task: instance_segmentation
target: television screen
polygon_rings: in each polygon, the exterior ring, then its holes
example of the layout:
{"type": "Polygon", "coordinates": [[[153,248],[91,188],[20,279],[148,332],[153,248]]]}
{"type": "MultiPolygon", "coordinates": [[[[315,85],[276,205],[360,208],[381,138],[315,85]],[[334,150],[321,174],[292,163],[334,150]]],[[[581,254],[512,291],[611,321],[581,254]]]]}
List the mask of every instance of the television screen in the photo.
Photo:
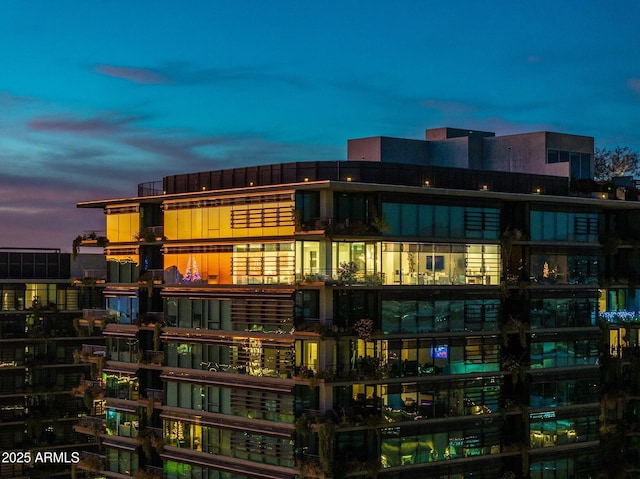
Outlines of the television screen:
{"type": "Polygon", "coordinates": [[[437,345],[431,347],[431,356],[432,358],[443,359],[447,359],[448,357],[448,345],[437,345]]]}

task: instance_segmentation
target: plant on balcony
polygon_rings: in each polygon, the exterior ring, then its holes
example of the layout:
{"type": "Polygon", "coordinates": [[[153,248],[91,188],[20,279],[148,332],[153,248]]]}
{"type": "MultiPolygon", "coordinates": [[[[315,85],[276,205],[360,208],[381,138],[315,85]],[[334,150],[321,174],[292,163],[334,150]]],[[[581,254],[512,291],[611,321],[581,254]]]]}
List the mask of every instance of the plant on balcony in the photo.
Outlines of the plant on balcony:
{"type": "Polygon", "coordinates": [[[162,479],[159,475],[142,469],[140,469],[133,475],[134,479],[162,479]]]}
{"type": "Polygon", "coordinates": [[[392,230],[387,221],[386,215],[383,213],[379,215],[374,213],[371,219],[370,224],[377,232],[382,233],[391,233],[392,230]]]}
{"type": "Polygon", "coordinates": [[[152,229],[148,228],[143,228],[138,232],[134,234],[134,237],[136,241],[143,242],[155,242],[157,239],[155,234],[152,229]]]}
{"type": "Polygon", "coordinates": [[[73,240],[72,247],[72,255],[73,259],[75,259],[79,253],[79,249],[82,243],[83,239],[84,238],[80,235],[73,240]]]}
{"type": "Polygon", "coordinates": [[[162,439],[157,437],[152,430],[147,428],[143,428],[138,432],[138,436],[136,437],[136,441],[141,447],[145,455],[149,459],[151,459],[154,451],[159,454],[163,452],[164,446],[162,439]]]}
{"type": "Polygon", "coordinates": [[[365,275],[365,283],[369,285],[374,285],[378,286],[383,284],[382,278],[381,274],[374,273],[370,273],[365,275]]]}
{"type": "Polygon", "coordinates": [[[510,315],[508,320],[504,321],[500,326],[503,341],[503,345],[506,346],[509,344],[509,333],[518,333],[520,344],[522,348],[526,348],[527,344],[527,338],[526,334],[529,324],[519,319],[519,316],[510,315]]]}
{"type": "Polygon", "coordinates": [[[365,463],[365,469],[367,472],[368,477],[377,477],[377,476],[380,471],[382,467],[382,464],[380,459],[379,458],[375,458],[370,460],[365,463]]]}
{"type": "Polygon", "coordinates": [[[310,457],[304,457],[298,460],[296,464],[300,471],[300,477],[305,478],[320,478],[325,477],[324,471],[321,465],[316,458],[310,457]]]}
{"type": "Polygon", "coordinates": [[[152,274],[147,271],[143,271],[138,278],[138,283],[142,286],[146,286],[148,296],[150,299],[153,295],[153,290],[154,284],[152,274]]]}
{"type": "Polygon", "coordinates": [[[95,370],[95,374],[93,377],[97,378],[101,377],[105,362],[105,357],[103,356],[97,356],[96,355],[94,364],[95,370]]]}
{"type": "Polygon", "coordinates": [[[87,388],[84,392],[83,399],[84,404],[87,409],[87,410],[92,411],[93,406],[94,402],[94,395],[92,390],[87,388]]]}
{"type": "MultiPolygon", "coordinates": [[[[73,321],[73,327],[75,331],[77,336],[81,337],[86,336],[87,332],[85,329],[80,327],[80,318],[74,318],[73,321]]],[[[76,358],[76,354],[74,351],[74,360],[78,359],[77,360],[76,365],[79,361],[79,358],[76,358]]]]}
{"type": "Polygon", "coordinates": [[[605,255],[613,255],[617,253],[620,247],[622,242],[620,236],[615,233],[613,234],[607,234],[600,236],[599,241],[602,246],[602,253],[605,255]]]}
{"type": "Polygon", "coordinates": [[[306,274],[302,282],[310,284],[315,283],[324,283],[326,279],[325,275],[323,275],[319,273],[315,273],[311,274],[306,274]]]}
{"type": "Polygon", "coordinates": [[[106,428],[100,418],[89,416],[85,416],[79,421],[78,426],[90,432],[92,435],[97,436],[106,432],[106,428]]]}
{"type": "Polygon", "coordinates": [[[302,438],[307,438],[311,433],[312,428],[311,427],[311,417],[306,413],[304,413],[295,419],[294,424],[295,432],[297,437],[302,438]]]}
{"type": "Polygon", "coordinates": [[[335,428],[333,424],[329,422],[325,422],[318,426],[318,433],[319,455],[320,461],[326,473],[332,475],[334,467],[334,448],[335,428]]]}
{"type": "Polygon", "coordinates": [[[292,216],[291,218],[294,224],[295,230],[296,231],[301,231],[305,230],[305,225],[303,225],[302,220],[302,216],[300,211],[296,209],[292,209],[292,216]]]}
{"type": "Polygon", "coordinates": [[[527,366],[523,365],[524,364],[517,363],[515,368],[511,371],[512,383],[514,385],[518,384],[518,382],[525,383],[526,377],[527,366]]]}
{"type": "Polygon", "coordinates": [[[501,252],[503,263],[503,274],[507,277],[511,276],[509,270],[511,259],[511,255],[514,242],[522,240],[524,236],[522,230],[515,228],[511,228],[509,225],[500,236],[501,248],[501,252]]]}
{"type": "Polygon", "coordinates": [[[85,242],[95,242],[95,246],[102,247],[106,247],[108,243],[108,239],[103,236],[98,236],[94,231],[88,235],[79,235],[73,240],[72,245],[72,258],[75,259],[79,253],[79,249],[81,245],[85,242]]]}
{"type": "Polygon", "coordinates": [[[100,457],[92,455],[84,455],[80,460],[79,464],[82,468],[94,473],[98,473],[106,468],[104,462],[100,457]]]}
{"type": "Polygon", "coordinates": [[[154,351],[159,351],[160,349],[160,337],[161,325],[159,322],[154,324],[153,342],[154,346],[154,351]]]}
{"type": "Polygon", "coordinates": [[[373,320],[367,318],[363,318],[356,321],[353,327],[354,332],[355,332],[359,339],[366,341],[370,340],[373,330],[373,320]]]}
{"type": "Polygon", "coordinates": [[[358,270],[356,263],[352,261],[348,262],[344,262],[340,263],[338,270],[338,280],[340,284],[346,285],[350,285],[354,283],[356,279],[356,274],[358,270]]]}
{"type": "Polygon", "coordinates": [[[146,415],[148,419],[151,419],[153,415],[155,403],[154,405],[154,398],[150,395],[147,399],[146,411],[146,415]]]}

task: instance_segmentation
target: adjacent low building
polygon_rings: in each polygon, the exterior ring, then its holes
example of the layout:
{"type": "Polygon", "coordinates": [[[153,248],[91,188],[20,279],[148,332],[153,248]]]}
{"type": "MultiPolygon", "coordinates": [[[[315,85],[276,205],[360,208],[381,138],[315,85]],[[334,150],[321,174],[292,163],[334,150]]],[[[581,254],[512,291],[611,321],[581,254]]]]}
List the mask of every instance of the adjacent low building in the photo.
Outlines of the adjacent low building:
{"type": "Polygon", "coordinates": [[[103,256],[82,255],[76,258],[57,249],[0,248],[0,449],[2,456],[0,463],[0,477],[12,479],[34,477],[71,477],[72,453],[78,454],[80,450],[95,447],[95,443],[89,443],[73,429],[77,421],[89,412],[82,397],[74,397],[74,389],[91,375],[90,368],[76,360],[83,343],[104,344],[102,337],[81,337],[78,326],[84,310],[89,311],[103,304],[100,282],[104,282],[106,275],[103,256]],[[36,462],[36,456],[45,452],[59,454],[69,460],[36,462]],[[20,454],[30,453],[29,461],[20,454]]]}
{"type": "Polygon", "coordinates": [[[587,478],[600,468],[600,360],[604,341],[597,322],[600,312],[622,309],[635,290],[638,268],[633,242],[638,211],[635,191],[614,188],[588,192],[580,181],[593,175],[593,138],[544,132],[496,138],[493,133],[446,128],[427,131],[425,140],[374,138],[349,141],[348,161],[283,163],[168,176],[160,183],[141,184],[135,197],[82,202],[78,207],[102,209],[106,215],[108,277],[105,289],[106,314],[117,320],[106,326],[104,469],[100,474],[116,478],[141,470],[166,478],[255,478],[328,477],[441,478],[587,478]]]}

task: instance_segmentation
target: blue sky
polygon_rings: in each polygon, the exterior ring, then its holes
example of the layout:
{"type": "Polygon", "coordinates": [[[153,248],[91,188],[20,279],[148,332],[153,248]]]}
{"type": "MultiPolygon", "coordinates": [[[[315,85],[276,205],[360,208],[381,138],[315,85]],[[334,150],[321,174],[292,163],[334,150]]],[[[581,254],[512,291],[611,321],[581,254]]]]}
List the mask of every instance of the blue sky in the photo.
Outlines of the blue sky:
{"type": "Polygon", "coordinates": [[[0,246],[56,247],[69,252],[73,238],[85,230],[104,228],[101,211],[75,209],[77,201],[135,196],[137,183],[159,180],[165,175],[270,162],[345,159],[347,138],[383,135],[422,139],[426,128],[445,126],[487,130],[502,134],[547,130],[594,136],[599,147],[628,146],[640,151],[640,29],[640,1],[527,2],[460,0],[452,4],[428,1],[236,1],[0,0],[0,246]]]}

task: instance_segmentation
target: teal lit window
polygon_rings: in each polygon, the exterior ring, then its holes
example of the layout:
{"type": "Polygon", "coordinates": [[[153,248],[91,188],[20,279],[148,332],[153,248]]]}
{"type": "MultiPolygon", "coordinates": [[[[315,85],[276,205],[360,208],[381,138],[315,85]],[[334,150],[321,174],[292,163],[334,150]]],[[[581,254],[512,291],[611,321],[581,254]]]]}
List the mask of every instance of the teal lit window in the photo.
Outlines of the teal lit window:
{"type": "Polygon", "coordinates": [[[565,241],[588,242],[597,242],[598,238],[599,218],[598,214],[592,213],[563,212],[555,211],[532,211],[530,217],[530,225],[531,239],[535,241],[565,241]]]}
{"type": "Polygon", "coordinates": [[[432,205],[404,203],[383,203],[383,214],[387,219],[390,229],[387,234],[399,236],[424,236],[449,238],[497,239],[499,235],[499,210],[494,208],[479,208],[439,205],[432,205]]]}

